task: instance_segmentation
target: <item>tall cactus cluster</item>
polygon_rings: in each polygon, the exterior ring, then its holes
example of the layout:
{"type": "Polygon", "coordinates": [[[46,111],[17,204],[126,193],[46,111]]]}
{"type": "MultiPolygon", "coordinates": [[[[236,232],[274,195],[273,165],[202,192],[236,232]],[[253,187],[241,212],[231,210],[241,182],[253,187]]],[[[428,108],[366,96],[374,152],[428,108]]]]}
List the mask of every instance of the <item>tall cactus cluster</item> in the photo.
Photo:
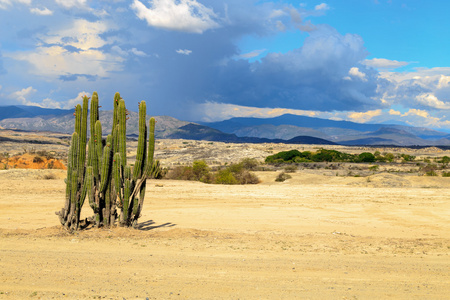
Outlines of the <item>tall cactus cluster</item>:
{"type": "Polygon", "coordinates": [[[75,112],[76,120],[69,153],[67,178],[66,183],[66,196],[65,207],[56,213],[59,217],[62,224],[68,229],[75,230],[80,227],[80,212],[87,194],[90,206],[94,212],[94,217],[88,220],[97,227],[102,226],[109,227],[114,226],[117,219],[120,226],[135,227],[142,210],[145,195],[146,179],[158,169],[153,160],[155,140],[154,141],[155,119],[151,118],[147,128],[146,121],[146,101],[139,102],[139,133],[136,160],[133,168],[127,163],[126,134],[127,111],[124,102],[119,93],[115,93],[114,100],[113,122],[111,134],[104,140],[102,136],[102,125],[99,119],[98,93],[94,92],[92,96],[90,110],[90,139],[86,144],[88,106],[89,98],[85,96],[83,100],[83,107],[78,105],[75,112]],[[149,137],[147,143],[148,128],[149,127],[149,137]],[[86,162],[86,145],[88,149],[86,162]]]}

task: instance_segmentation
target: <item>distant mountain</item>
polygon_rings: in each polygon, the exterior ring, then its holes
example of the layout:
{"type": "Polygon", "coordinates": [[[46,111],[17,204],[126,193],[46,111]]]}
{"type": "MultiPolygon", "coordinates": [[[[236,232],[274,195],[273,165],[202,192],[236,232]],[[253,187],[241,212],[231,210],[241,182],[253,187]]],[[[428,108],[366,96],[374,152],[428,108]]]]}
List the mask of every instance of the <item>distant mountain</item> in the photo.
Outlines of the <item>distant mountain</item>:
{"type": "Polygon", "coordinates": [[[50,109],[33,106],[14,105],[16,106],[0,106],[0,120],[11,118],[31,118],[39,116],[44,118],[56,116],[71,115],[73,114],[73,110],[54,109],[50,109]]]}
{"type": "MultiPolygon", "coordinates": [[[[73,110],[45,109],[43,108],[27,106],[5,106],[0,108],[0,115],[9,114],[7,118],[0,119],[0,127],[8,129],[20,129],[30,131],[48,131],[66,133],[71,134],[74,130],[75,117],[73,115],[73,110]]],[[[172,133],[177,129],[182,126],[190,123],[167,116],[155,116],[157,123],[155,134],[157,138],[164,138],[172,133]]],[[[101,121],[104,135],[111,133],[113,111],[100,111],[100,121],[101,121]]],[[[137,112],[129,111],[127,126],[127,133],[130,135],[137,135],[139,131],[138,128],[138,119],[139,117],[137,112]]]]}
{"type": "Polygon", "coordinates": [[[202,123],[201,124],[220,130],[227,133],[232,133],[236,130],[246,127],[270,124],[275,126],[284,125],[293,125],[298,127],[302,127],[316,129],[329,127],[333,128],[350,129],[360,131],[375,131],[388,125],[382,124],[368,124],[356,123],[348,121],[338,121],[305,116],[288,114],[286,114],[272,118],[246,118],[242,117],[232,118],[228,120],[218,122],[202,123]]]}
{"type": "Polygon", "coordinates": [[[330,145],[334,143],[327,140],[308,136],[298,136],[288,140],[280,139],[272,139],[253,137],[239,137],[233,134],[224,133],[218,130],[202,125],[191,123],[179,128],[174,132],[166,137],[168,138],[179,139],[206,140],[209,141],[215,141],[239,143],[279,143],[302,144],[313,144],[330,145]]]}
{"type": "Polygon", "coordinates": [[[449,145],[450,134],[426,128],[422,128],[395,124],[364,124],[347,121],[337,121],[310,117],[287,114],[273,118],[232,118],[221,122],[203,123],[202,124],[222,131],[231,134],[235,134],[238,136],[243,136],[265,138],[280,138],[288,140],[294,136],[310,136],[325,139],[339,144],[354,145],[399,145],[397,146],[416,145],[420,146],[427,145],[449,145]]]}
{"type": "MultiPolygon", "coordinates": [[[[337,121],[289,114],[273,118],[235,118],[219,122],[197,124],[179,120],[168,116],[156,116],[157,125],[155,134],[157,138],[164,138],[204,140],[240,143],[272,143],[311,144],[376,145],[411,146],[445,146],[450,145],[450,134],[430,129],[394,124],[363,124],[346,121],[337,121]]],[[[19,106],[2,106],[0,110],[0,128],[17,129],[32,131],[51,131],[72,134],[74,126],[73,110],[45,109],[37,107],[19,106]]],[[[127,133],[130,137],[136,137],[138,133],[138,113],[130,111],[128,116],[127,133]]],[[[112,111],[100,111],[100,120],[102,124],[104,135],[110,134],[112,126],[112,111]]]]}

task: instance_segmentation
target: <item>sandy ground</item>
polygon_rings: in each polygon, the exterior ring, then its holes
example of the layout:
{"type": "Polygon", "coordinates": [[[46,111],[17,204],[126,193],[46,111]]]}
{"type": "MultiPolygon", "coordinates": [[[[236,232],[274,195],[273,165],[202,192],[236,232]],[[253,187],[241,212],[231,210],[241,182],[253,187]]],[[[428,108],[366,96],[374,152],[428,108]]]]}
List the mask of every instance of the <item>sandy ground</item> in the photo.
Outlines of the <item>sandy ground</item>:
{"type": "MultiPolygon", "coordinates": [[[[316,175],[301,171],[294,174],[292,179],[282,183],[274,182],[277,172],[258,172],[262,184],[241,186],[208,185],[203,183],[165,180],[149,182],[140,230],[124,229],[91,229],[71,234],[62,229],[54,212],[63,206],[65,172],[56,170],[3,170],[0,174],[0,299],[379,299],[450,299],[450,178],[409,176],[404,177],[388,174],[379,174],[366,178],[343,177],[316,175]]],[[[92,213],[86,205],[83,211],[86,217],[92,213]]]]}

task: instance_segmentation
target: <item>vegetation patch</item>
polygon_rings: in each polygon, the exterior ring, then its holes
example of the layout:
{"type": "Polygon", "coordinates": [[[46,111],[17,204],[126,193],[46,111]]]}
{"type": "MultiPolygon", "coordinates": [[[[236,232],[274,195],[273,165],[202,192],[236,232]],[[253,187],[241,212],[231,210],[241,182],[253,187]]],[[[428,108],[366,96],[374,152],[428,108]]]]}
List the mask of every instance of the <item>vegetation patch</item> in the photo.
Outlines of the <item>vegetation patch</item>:
{"type": "Polygon", "coordinates": [[[205,161],[194,161],[192,166],[179,166],[168,172],[166,178],[171,179],[181,180],[200,181],[205,183],[224,184],[256,184],[260,182],[257,176],[250,171],[255,170],[258,165],[257,161],[253,159],[245,159],[240,162],[216,170],[212,170],[205,161]]]}

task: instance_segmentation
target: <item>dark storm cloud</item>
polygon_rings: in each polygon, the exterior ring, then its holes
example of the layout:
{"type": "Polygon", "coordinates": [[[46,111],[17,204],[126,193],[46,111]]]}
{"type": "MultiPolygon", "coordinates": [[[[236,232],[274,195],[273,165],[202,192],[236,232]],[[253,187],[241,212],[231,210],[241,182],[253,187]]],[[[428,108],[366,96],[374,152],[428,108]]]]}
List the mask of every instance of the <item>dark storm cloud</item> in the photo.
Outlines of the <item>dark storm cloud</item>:
{"type": "Polygon", "coordinates": [[[234,59],[239,53],[235,41],[244,26],[250,33],[252,27],[259,28],[260,34],[269,33],[270,27],[264,30],[247,20],[242,24],[239,20],[230,21],[231,25],[205,32],[201,35],[165,32],[156,38],[158,43],[143,45],[145,53],[155,53],[155,56],[143,62],[133,60],[127,61],[129,66],[146,64],[146,72],[140,73],[140,78],[154,98],[161,100],[166,108],[169,102],[171,107],[179,108],[184,114],[195,104],[211,101],[257,107],[277,107],[326,111],[343,110],[361,110],[379,108],[381,104],[373,100],[377,90],[377,84],[383,84],[376,71],[361,64],[367,55],[362,38],[351,34],[342,35],[329,26],[319,25],[305,40],[303,46],[286,53],[270,53],[259,61],[252,62],[234,59]],[[179,48],[191,51],[189,55],[182,55],[176,52],[179,48]]]}

